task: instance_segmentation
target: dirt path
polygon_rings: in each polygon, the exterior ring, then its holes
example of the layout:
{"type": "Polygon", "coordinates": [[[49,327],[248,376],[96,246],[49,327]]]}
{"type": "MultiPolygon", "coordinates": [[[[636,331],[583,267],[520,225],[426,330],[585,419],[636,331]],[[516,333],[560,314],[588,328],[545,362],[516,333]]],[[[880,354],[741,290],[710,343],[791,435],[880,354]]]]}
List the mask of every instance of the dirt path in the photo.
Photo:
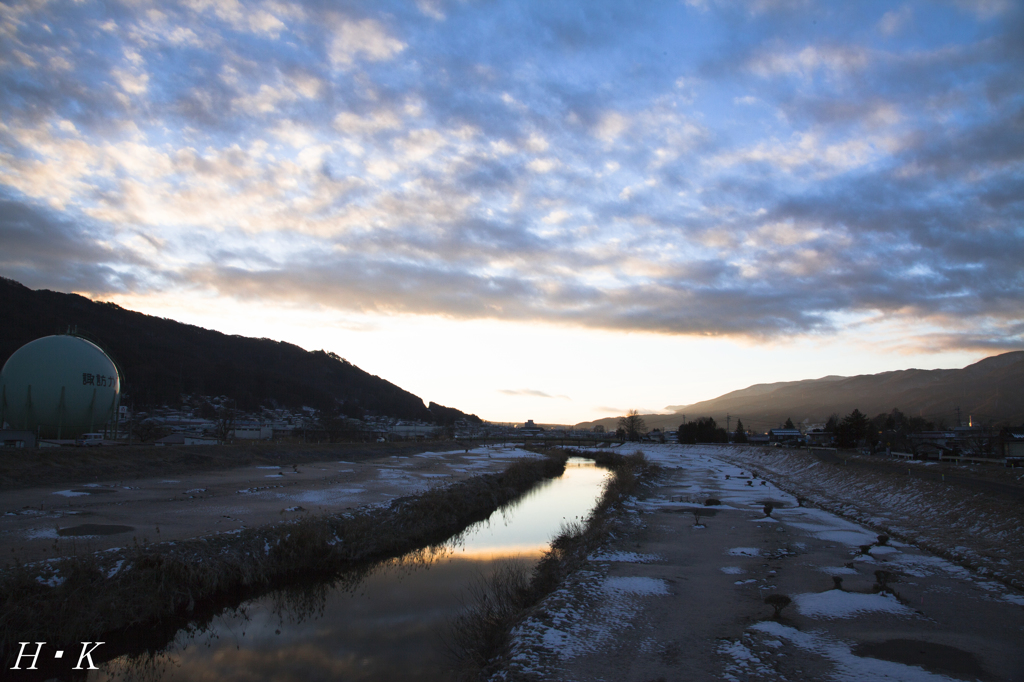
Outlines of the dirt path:
{"type": "Polygon", "coordinates": [[[878,546],[877,533],[816,508],[797,507],[795,498],[751,475],[751,470],[679,446],[657,446],[644,451],[670,469],[652,496],[632,507],[609,546],[552,596],[517,630],[511,663],[503,679],[592,680],[799,680],[804,679],[933,681],[953,679],[1024,680],[1024,595],[978,577],[949,562],[899,542],[878,546]],[[763,599],[774,592],[787,595],[794,601],[777,621],[763,599]],[[890,586],[900,597],[876,592],[876,570],[894,574],[890,586]],[[769,519],[764,516],[765,501],[776,505],[769,519]],[[708,508],[702,503],[715,497],[723,504],[708,508]],[[860,554],[860,545],[873,545],[868,555],[860,554]],[[834,589],[833,577],[842,578],[842,589],[834,589]],[[714,508],[714,517],[693,516],[714,508]]]}
{"type": "Polygon", "coordinates": [[[81,485],[48,485],[0,492],[0,556],[25,562],[52,558],[76,552],[102,550],[137,542],[167,542],[277,523],[306,514],[329,513],[382,503],[444,483],[504,469],[510,461],[530,453],[497,446],[468,451],[439,452],[375,450],[376,457],[359,451],[359,457],[308,462],[295,465],[261,463],[218,470],[192,471],[186,465],[162,476],[101,478],[81,485]]]}

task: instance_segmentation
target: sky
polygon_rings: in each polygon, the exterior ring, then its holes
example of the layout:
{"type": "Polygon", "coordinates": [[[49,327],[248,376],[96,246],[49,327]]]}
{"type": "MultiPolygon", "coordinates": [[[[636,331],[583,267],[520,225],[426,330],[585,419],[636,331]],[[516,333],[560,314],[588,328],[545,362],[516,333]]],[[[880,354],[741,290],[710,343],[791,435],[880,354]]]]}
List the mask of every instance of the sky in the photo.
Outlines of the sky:
{"type": "Polygon", "coordinates": [[[574,1],[238,2],[233,0],[13,1],[0,1],[0,275],[33,287],[76,293],[204,327],[329,350],[421,397],[496,421],[569,423],[696,402],[757,383],[918,368],[957,367],[1024,345],[1024,3],[1007,0],[900,2],[785,0],[574,1]]]}

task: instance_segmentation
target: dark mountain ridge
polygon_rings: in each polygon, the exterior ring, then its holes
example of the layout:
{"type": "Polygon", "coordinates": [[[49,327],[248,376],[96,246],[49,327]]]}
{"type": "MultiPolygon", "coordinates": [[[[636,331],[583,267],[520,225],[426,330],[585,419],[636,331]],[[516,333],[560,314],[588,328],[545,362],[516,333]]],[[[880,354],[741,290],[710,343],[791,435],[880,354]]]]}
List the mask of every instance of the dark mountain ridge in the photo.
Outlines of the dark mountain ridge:
{"type": "MultiPolygon", "coordinates": [[[[1024,351],[1013,351],[984,359],[961,369],[910,369],[849,377],[831,376],[815,379],[755,385],[728,393],[713,399],[692,404],[671,406],[672,415],[644,415],[648,427],[677,428],[684,414],[687,420],[711,416],[723,427],[729,415],[733,425],[739,417],[746,427],[764,431],[781,425],[789,417],[796,423],[824,423],[832,413],[843,416],[856,409],[869,416],[885,413],[897,408],[907,415],[923,417],[939,426],[955,426],[958,420],[986,426],[1021,425],[1024,420],[1024,351]]],[[[582,429],[591,424],[603,424],[607,427],[617,423],[617,418],[577,425],[582,429]]]]}
{"type": "Polygon", "coordinates": [[[286,342],[232,335],[124,309],[113,303],[93,301],[82,296],[43,290],[32,290],[12,280],[0,277],[0,319],[4,328],[0,340],[0,366],[22,345],[43,336],[76,330],[108,351],[124,374],[122,392],[136,408],[178,404],[181,394],[223,395],[236,400],[240,409],[251,411],[274,404],[297,409],[306,406],[356,417],[369,413],[405,419],[447,423],[459,418],[480,421],[473,415],[432,403],[428,409],[422,399],[379,377],[371,375],[333,353],[322,350],[311,352],[286,342]]]}

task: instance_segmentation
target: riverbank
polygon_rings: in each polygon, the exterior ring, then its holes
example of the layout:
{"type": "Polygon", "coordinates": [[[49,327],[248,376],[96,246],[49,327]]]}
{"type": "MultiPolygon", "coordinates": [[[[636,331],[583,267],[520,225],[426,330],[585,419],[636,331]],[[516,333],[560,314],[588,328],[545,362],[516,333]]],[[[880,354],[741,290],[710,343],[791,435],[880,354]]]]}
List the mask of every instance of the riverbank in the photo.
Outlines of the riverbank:
{"type": "Polygon", "coordinates": [[[394,456],[407,457],[426,452],[441,452],[464,449],[461,445],[448,442],[426,443],[359,443],[311,444],[262,441],[249,441],[229,445],[159,446],[152,445],[42,448],[32,450],[0,449],[0,494],[45,486],[60,486],[71,487],[111,480],[127,485],[137,480],[159,477],[170,478],[178,477],[184,472],[195,474],[235,469],[248,466],[273,466],[290,468],[294,465],[335,460],[357,462],[394,456]]]}
{"type": "Polygon", "coordinates": [[[839,462],[822,461],[807,452],[769,448],[728,448],[717,450],[712,446],[701,451],[739,466],[750,465],[790,492],[802,496],[817,506],[919,547],[973,571],[985,578],[998,580],[1019,590],[1024,589],[1024,526],[1021,522],[1024,503],[1020,495],[944,482],[938,475],[925,479],[923,474],[934,469],[946,472],[949,477],[969,475],[975,477],[987,476],[1007,488],[1024,477],[1018,470],[1001,468],[933,466],[920,462],[898,464],[861,457],[869,466],[852,466],[839,462]]]}
{"type": "MultiPolygon", "coordinates": [[[[643,452],[667,471],[645,499],[637,499],[616,514],[605,545],[590,553],[585,564],[529,612],[514,630],[510,650],[490,676],[490,680],[703,680],[884,679],[923,682],[1024,679],[1024,654],[1018,645],[1024,635],[1024,594],[923,549],[827,511],[814,502],[798,500],[809,492],[824,504],[825,492],[803,491],[796,464],[791,479],[780,473],[767,473],[758,449],[647,445],[643,452]],[[766,596],[782,594],[792,600],[776,620],[766,596]]],[[[839,477],[827,492],[832,504],[870,504],[859,486],[844,487],[839,477]]],[[[902,483],[879,480],[879,494],[902,483]]],[[[904,518],[901,525],[913,529],[914,519],[904,518]]]]}
{"type": "MultiPolygon", "coordinates": [[[[558,476],[564,468],[565,456],[541,457],[519,451],[510,457],[502,472],[477,475],[446,485],[436,483],[416,494],[347,512],[307,515],[291,522],[245,528],[192,539],[157,543],[133,542],[129,546],[73,553],[56,560],[10,565],[0,575],[0,635],[5,661],[12,656],[11,643],[19,641],[75,642],[96,640],[105,632],[162,623],[153,633],[171,633],[182,620],[195,618],[197,612],[216,610],[222,603],[239,600],[297,578],[328,580],[338,572],[441,542],[510,501],[542,479],[558,476]]],[[[480,469],[496,465],[494,453],[474,453],[480,469]]],[[[395,468],[378,464],[377,477],[393,475],[395,468]]],[[[340,494],[339,484],[328,482],[327,488],[340,494]]],[[[391,493],[404,487],[392,485],[391,493]]]]}
{"type": "Polygon", "coordinates": [[[456,662],[456,679],[469,681],[484,678],[500,666],[502,658],[508,655],[513,627],[537,605],[584,565],[589,554],[608,539],[617,512],[621,512],[622,505],[651,486],[661,472],[661,468],[651,462],[638,450],[626,455],[612,451],[598,450],[589,452],[587,456],[611,472],[596,503],[586,517],[565,522],[535,565],[529,570],[520,562],[509,563],[496,572],[488,583],[479,590],[474,601],[454,619],[449,640],[449,651],[456,662]]]}

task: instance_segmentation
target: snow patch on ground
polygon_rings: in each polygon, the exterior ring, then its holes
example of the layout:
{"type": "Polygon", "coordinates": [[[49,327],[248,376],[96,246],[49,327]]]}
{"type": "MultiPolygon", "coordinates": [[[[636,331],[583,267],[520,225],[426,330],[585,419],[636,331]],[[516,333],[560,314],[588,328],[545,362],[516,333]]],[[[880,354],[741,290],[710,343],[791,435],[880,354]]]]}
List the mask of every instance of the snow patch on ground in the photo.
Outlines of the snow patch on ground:
{"type": "Polygon", "coordinates": [[[853,547],[858,547],[864,545],[870,545],[874,543],[876,539],[876,535],[863,531],[832,530],[813,533],[816,537],[823,540],[835,542],[853,547]]]}
{"type": "Polygon", "coordinates": [[[52,494],[68,497],[86,496],[90,493],[82,492],[75,492],[71,490],[66,490],[62,491],[57,491],[52,494]]]}
{"type": "Polygon", "coordinates": [[[513,646],[508,670],[514,675],[527,675],[555,679],[551,672],[558,667],[558,662],[602,651],[621,629],[630,627],[635,616],[642,611],[642,599],[649,597],[669,594],[667,582],[660,579],[637,576],[606,576],[599,564],[596,570],[581,570],[569,577],[567,581],[544,600],[543,609],[523,621],[512,633],[513,646]]]}
{"type": "Polygon", "coordinates": [[[727,553],[732,556],[744,556],[755,557],[761,555],[761,551],[755,548],[744,547],[730,548],[727,553]]]}
{"type": "Polygon", "coordinates": [[[55,539],[59,537],[55,529],[51,528],[45,529],[34,529],[26,531],[24,535],[27,539],[55,539]]]}
{"type": "Polygon", "coordinates": [[[841,640],[833,639],[816,632],[803,632],[774,621],[764,621],[753,625],[750,629],[788,641],[800,648],[823,656],[831,661],[835,666],[831,679],[841,682],[862,682],[866,680],[886,680],[892,682],[955,682],[954,678],[929,672],[919,667],[906,665],[874,658],[857,656],[852,653],[852,645],[841,640]]]}
{"type": "Polygon", "coordinates": [[[668,595],[668,590],[667,584],[664,580],[645,577],[621,577],[607,577],[602,586],[603,592],[614,594],[657,595],[668,595]]]}
{"type": "Polygon", "coordinates": [[[940,573],[945,573],[951,577],[962,580],[968,580],[972,577],[970,571],[940,557],[928,555],[901,554],[900,556],[889,558],[888,565],[898,566],[902,572],[917,577],[926,577],[940,573]]]}
{"type": "Polygon", "coordinates": [[[651,554],[644,554],[632,552],[603,552],[603,551],[588,557],[588,561],[622,562],[620,563],[649,563],[661,560],[661,557],[651,554]]]}
{"type": "Polygon", "coordinates": [[[751,679],[752,674],[768,680],[773,671],[750,649],[742,641],[725,641],[718,645],[718,653],[728,659],[725,665],[725,679],[730,682],[751,679]]]}
{"type": "Polygon", "coordinates": [[[834,576],[849,575],[856,575],[858,572],[855,568],[845,567],[818,567],[818,570],[828,575],[834,576]]]}
{"type": "Polygon", "coordinates": [[[318,504],[322,505],[337,504],[347,499],[348,496],[361,494],[367,491],[362,488],[330,488],[332,489],[307,491],[295,495],[289,496],[289,499],[310,504],[318,504]]]}
{"type": "Polygon", "coordinates": [[[840,590],[831,590],[820,593],[806,593],[796,595],[793,600],[799,612],[807,617],[830,618],[850,618],[862,612],[887,612],[899,615],[912,615],[913,610],[901,604],[896,598],[886,594],[868,594],[848,592],[840,590]]]}
{"type": "MultiPolygon", "coordinates": [[[[792,514],[796,523],[820,522],[821,527],[798,526],[803,529],[821,533],[832,531],[852,531],[861,536],[835,536],[836,540],[851,545],[874,544],[875,538],[862,528],[838,526],[832,513],[872,526],[876,532],[898,536],[913,545],[936,548],[953,562],[969,564],[989,575],[1018,586],[1024,586],[1024,527],[1012,513],[1007,513],[1007,500],[940,482],[900,476],[866,467],[836,467],[818,460],[807,452],[757,448],[684,446],[664,447],[660,458],[677,462],[684,456],[694,460],[703,455],[711,455],[747,472],[756,471],[763,477],[778,476],[819,509],[802,507],[778,510],[777,516],[792,514]]],[[[757,494],[756,485],[748,493],[757,494]]]]}
{"type": "Polygon", "coordinates": [[[742,574],[746,572],[745,570],[739,567],[727,566],[729,567],[721,567],[720,569],[723,573],[733,575],[737,575],[742,574]]]}

